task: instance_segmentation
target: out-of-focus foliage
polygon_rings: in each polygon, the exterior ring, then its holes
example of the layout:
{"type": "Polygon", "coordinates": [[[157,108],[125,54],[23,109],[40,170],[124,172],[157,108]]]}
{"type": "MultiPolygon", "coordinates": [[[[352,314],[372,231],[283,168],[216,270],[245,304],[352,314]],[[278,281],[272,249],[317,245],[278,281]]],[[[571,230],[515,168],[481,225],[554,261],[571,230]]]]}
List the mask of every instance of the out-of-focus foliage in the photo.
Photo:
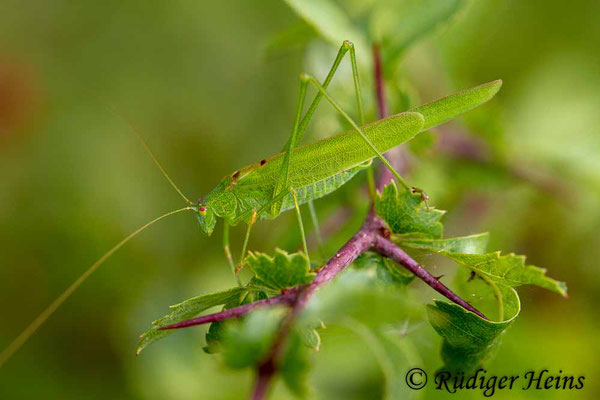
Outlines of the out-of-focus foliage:
{"type": "MultiPolygon", "coordinates": [[[[104,104],[114,105],[138,125],[166,168],[186,194],[201,196],[230,171],[281,150],[292,125],[297,75],[304,70],[322,78],[334,51],[282,1],[192,2],[64,2],[8,2],[2,3],[0,15],[0,75],[3,100],[0,151],[3,185],[0,194],[0,301],[5,305],[0,316],[0,342],[5,345],[59,292],[102,252],[148,218],[180,205],[176,196],[164,182],[125,125],[105,111],[104,104]],[[312,35],[297,34],[294,51],[277,52],[265,59],[263,49],[291,26],[312,35]]],[[[464,117],[462,123],[441,127],[419,148],[418,157],[411,155],[409,183],[425,189],[436,206],[450,210],[444,228],[450,237],[489,229],[491,248],[513,249],[569,284],[569,301],[542,290],[519,288],[524,310],[502,337],[502,350],[485,364],[489,372],[513,374],[544,367],[586,375],[586,389],[568,394],[573,398],[595,398],[599,392],[598,362],[600,325],[597,318],[599,245],[600,153],[598,54],[600,5],[595,1],[516,1],[487,0],[468,2],[446,22],[408,49],[386,71],[391,112],[401,111],[451,92],[500,77],[505,87],[493,103],[464,117]],[[482,158],[470,157],[481,152],[462,146],[461,138],[477,139],[485,151],[482,158]]],[[[250,372],[224,371],[218,358],[207,356],[201,349],[207,328],[188,330],[134,357],[137,335],[164,312],[164,306],[188,297],[231,287],[233,282],[218,239],[205,239],[197,230],[196,221],[180,217],[159,225],[132,243],[96,274],[2,370],[0,377],[3,398],[239,399],[246,396],[253,380],[250,372]]],[[[432,372],[439,368],[441,339],[424,320],[422,305],[438,295],[417,281],[403,289],[403,298],[418,315],[394,316],[402,322],[385,333],[395,341],[383,351],[365,340],[370,333],[340,321],[319,332],[323,342],[308,377],[322,398],[369,399],[383,397],[410,365],[432,372]]],[[[333,251],[356,230],[364,215],[367,196],[357,195],[364,184],[360,176],[326,200],[315,203],[327,239],[324,252],[333,251]]],[[[256,224],[250,248],[269,253],[276,245],[291,252],[299,248],[293,215],[283,215],[278,221],[256,224]]],[[[467,283],[467,276],[458,271],[454,287],[487,315],[498,309],[488,286],[479,278],[467,283]]],[[[324,106],[319,108],[306,140],[338,132],[340,121],[324,106]]],[[[349,74],[344,71],[332,81],[331,92],[350,111],[354,105],[349,74]]],[[[452,275],[456,268],[445,259],[414,253],[432,273],[452,275]]],[[[564,392],[499,391],[493,398],[564,398],[564,392]]],[[[368,118],[375,119],[369,69],[361,68],[368,118]]],[[[440,393],[428,388],[419,393],[406,391],[401,397],[439,398],[440,393]]],[[[289,398],[288,390],[276,385],[272,398],[289,398]]],[[[356,14],[342,1],[336,3],[354,22],[356,14]]],[[[356,49],[361,60],[370,61],[369,47],[356,49]]],[[[244,232],[232,231],[232,244],[240,243],[244,232]]],[[[461,398],[480,398],[478,392],[463,392],[461,398]]]]}
{"type": "Polygon", "coordinates": [[[223,334],[223,342],[222,346],[223,356],[223,360],[228,367],[236,369],[251,367],[260,364],[261,361],[267,357],[276,339],[278,330],[280,326],[285,310],[281,308],[268,308],[255,311],[251,313],[241,321],[228,321],[223,334]]]}
{"type": "MultiPolygon", "coordinates": [[[[448,23],[466,4],[467,0],[449,0],[445,1],[429,0],[347,0],[343,1],[329,0],[285,0],[318,34],[336,46],[344,40],[352,40],[358,48],[363,48],[370,44],[377,43],[383,50],[386,66],[395,66],[403,52],[424,37],[433,33],[441,26],[448,23]]],[[[279,46],[283,46],[297,43],[297,41],[278,41],[279,46]]]]}

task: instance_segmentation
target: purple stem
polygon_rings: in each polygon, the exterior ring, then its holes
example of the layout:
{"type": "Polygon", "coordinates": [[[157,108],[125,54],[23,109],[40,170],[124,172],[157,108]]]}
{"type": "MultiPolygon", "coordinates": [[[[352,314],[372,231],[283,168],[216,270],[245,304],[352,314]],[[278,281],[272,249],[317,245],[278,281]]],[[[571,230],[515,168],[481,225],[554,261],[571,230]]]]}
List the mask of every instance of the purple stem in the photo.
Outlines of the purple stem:
{"type": "Polygon", "coordinates": [[[275,373],[275,366],[271,363],[265,363],[259,367],[256,382],[254,386],[253,392],[250,399],[253,400],[261,400],[265,399],[270,385],[270,382],[275,373]]]}
{"type": "Polygon", "coordinates": [[[427,284],[450,300],[483,318],[487,319],[484,315],[464,300],[443,284],[435,277],[422,267],[404,251],[391,241],[382,236],[377,236],[374,245],[373,249],[386,257],[390,258],[404,266],[427,284]]]}
{"type": "Polygon", "coordinates": [[[371,248],[374,243],[379,231],[385,227],[383,221],[377,217],[371,208],[368,216],[360,230],[347,241],[334,256],[330,258],[324,266],[319,271],[313,281],[300,292],[292,310],[292,314],[296,314],[303,309],[309,299],[316,290],[330,281],[348,266],[361,254],[371,248]]]}
{"type": "Polygon", "coordinates": [[[383,222],[375,215],[372,208],[368,216],[360,230],[349,240],[339,250],[319,271],[311,283],[300,290],[291,310],[278,333],[269,356],[259,367],[256,381],[251,400],[263,400],[266,395],[267,388],[274,374],[284,348],[285,340],[294,320],[302,311],[315,291],[331,280],[348,266],[362,253],[369,249],[374,243],[378,232],[384,228],[383,222]]]}
{"type": "Polygon", "coordinates": [[[179,329],[208,323],[217,322],[229,319],[241,317],[253,309],[278,304],[292,304],[296,299],[298,294],[302,287],[297,287],[286,291],[282,294],[277,296],[261,300],[243,305],[216,313],[202,316],[173,324],[158,328],[162,330],[179,329]]]}
{"type": "Polygon", "coordinates": [[[374,43],[372,49],[374,64],[374,72],[376,95],[377,102],[380,119],[388,115],[388,110],[385,93],[383,70],[381,54],[379,45],[376,43],[374,43]]]}

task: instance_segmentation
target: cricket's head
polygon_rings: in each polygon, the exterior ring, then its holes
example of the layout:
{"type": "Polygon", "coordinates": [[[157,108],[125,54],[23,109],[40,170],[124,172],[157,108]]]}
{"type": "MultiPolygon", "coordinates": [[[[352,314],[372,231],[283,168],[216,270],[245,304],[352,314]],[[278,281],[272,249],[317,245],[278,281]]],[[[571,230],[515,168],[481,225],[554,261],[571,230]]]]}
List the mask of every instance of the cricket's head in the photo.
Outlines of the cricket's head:
{"type": "Polygon", "coordinates": [[[224,180],[214,189],[205,196],[197,201],[195,208],[197,218],[203,231],[210,236],[215,228],[217,216],[227,220],[231,220],[235,218],[238,210],[238,201],[235,195],[229,189],[228,181],[224,180]]]}
{"type": "Polygon", "coordinates": [[[200,199],[197,203],[196,207],[194,208],[196,216],[199,222],[201,228],[209,237],[213,231],[216,224],[216,216],[214,211],[210,205],[200,199]]]}

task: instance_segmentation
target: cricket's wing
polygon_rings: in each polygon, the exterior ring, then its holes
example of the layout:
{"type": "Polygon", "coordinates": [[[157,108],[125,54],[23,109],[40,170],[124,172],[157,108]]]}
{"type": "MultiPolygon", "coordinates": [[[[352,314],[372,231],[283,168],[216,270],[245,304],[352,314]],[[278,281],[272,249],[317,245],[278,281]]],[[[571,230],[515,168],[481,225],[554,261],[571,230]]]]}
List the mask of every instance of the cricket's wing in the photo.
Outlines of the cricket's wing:
{"type": "Polygon", "coordinates": [[[421,106],[410,111],[421,113],[425,119],[423,130],[427,130],[475,108],[485,103],[495,96],[502,86],[502,80],[495,80],[472,88],[461,91],[421,106]]]}
{"type": "MultiPolygon", "coordinates": [[[[377,156],[356,130],[350,130],[341,134],[298,147],[295,151],[289,178],[291,186],[295,188],[302,188],[336,175],[366,162],[377,156]]],[[[411,139],[422,130],[424,119],[421,114],[412,112],[405,112],[374,122],[363,127],[364,133],[382,154],[390,149],[411,139]]]]}

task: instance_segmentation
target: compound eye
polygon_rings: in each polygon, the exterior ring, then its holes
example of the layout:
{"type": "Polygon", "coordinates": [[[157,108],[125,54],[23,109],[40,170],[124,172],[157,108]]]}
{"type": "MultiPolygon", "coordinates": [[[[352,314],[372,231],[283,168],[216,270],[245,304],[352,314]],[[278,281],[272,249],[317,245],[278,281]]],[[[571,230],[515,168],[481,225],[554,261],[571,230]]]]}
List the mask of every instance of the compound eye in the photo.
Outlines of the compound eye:
{"type": "Polygon", "coordinates": [[[203,205],[198,208],[198,212],[202,215],[205,215],[207,211],[207,207],[203,205]]]}

